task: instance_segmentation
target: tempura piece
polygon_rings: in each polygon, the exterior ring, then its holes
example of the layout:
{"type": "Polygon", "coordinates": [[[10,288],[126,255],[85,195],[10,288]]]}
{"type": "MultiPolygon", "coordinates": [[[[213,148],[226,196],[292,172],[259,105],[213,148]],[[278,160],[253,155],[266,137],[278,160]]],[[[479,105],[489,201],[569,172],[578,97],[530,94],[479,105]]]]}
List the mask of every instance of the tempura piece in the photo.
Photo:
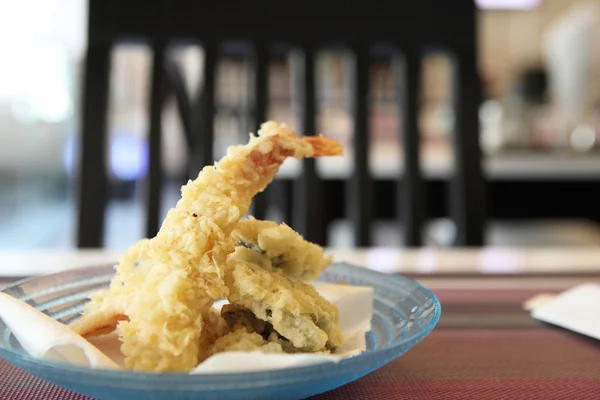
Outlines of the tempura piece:
{"type": "Polygon", "coordinates": [[[271,324],[277,333],[292,343],[295,348],[308,352],[316,352],[334,348],[342,344],[343,336],[338,326],[339,316],[339,309],[319,295],[314,287],[300,281],[289,280],[281,274],[264,270],[259,266],[251,263],[237,262],[228,273],[226,280],[229,290],[228,298],[231,303],[248,309],[258,318],[271,324]]]}
{"type": "Polygon", "coordinates": [[[151,267],[151,262],[147,259],[148,239],[142,239],[133,245],[120,257],[116,277],[112,280],[110,289],[99,291],[91,296],[91,301],[87,303],[82,316],[70,324],[70,328],[84,337],[98,336],[112,332],[120,321],[129,319],[125,314],[125,310],[135,292],[136,287],[142,284],[151,267]]]}
{"type": "Polygon", "coordinates": [[[279,269],[288,277],[307,281],[315,279],[321,271],[331,264],[332,257],[324,255],[323,249],[319,246],[307,241],[298,233],[285,224],[280,224],[270,221],[263,221],[250,218],[239,221],[231,235],[239,242],[233,257],[255,263],[267,270],[279,269]],[[249,249],[261,256],[248,253],[244,248],[249,249]]]}
{"type": "Polygon", "coordinates": [[[198,360],[202,362],[212,354],[211,349],[217,340],[232,331],[231,330],[227,321],[222,317],[220,312],[211,307],[202,317],[204,324],[200,340],[198,360]]]}
{"type": "Polygon", "coordinates": [[[283,353],[282,346],[276,342],[270,342],[257,333],[249,332],[244,329],[239,329],[219,338],[212,347],[210,353],[214,354],[227,351],[259,351],[267,353],[283,353]]]}
{"type": "Polygon", "coordinates": [[[271,324],[265,321],[258,319],[250,310],[234,304],[225,304],[221,310],[221,316],[227,324],[230,331],[244,329],[249,332],[256,333],[265,338],[269,336],[272,331],[273,333],[273,328],[271,324]]]}
{"type": "Polygon", "coordinates": [[[231,332],[238,330],[244,330],[249,333],[255,333],[261,336],[267,343],[277,343],[281,346],[281,350],[286,353],[297,353],[301,351],[294,347],[290,341],[284,338],[275,331],[271,323],[259,319],[249,310],[234,304],[226,304],[221,310],[221,314],[228,326],[231,332]]]}
{"type": "MultiPolygon", "coordinates": [[[[204,167],[196,180],[188,182],[182,189],[182,197],[174,208],[170,210],[158,234],[148,242],[144,252],[149,268],[144,275],[130,272],[129,266],[118,264],[116,277],[109,291],[94,297],[82,317],[90,322],[97,318],[97,310],[111,310],[129,319],[119,323],[122,346],[126,366],[131,369],[149,371],[186,371],[196,366],[203,349],[202,331],[205,327],[203,319],[215,299],[227,297],[229,288],[224,284],[226,257],[234,250],[235,242],[230,235],[240,219],[249,209],[253,197],[270,183],[286,157],[302,158],[342,154],[342,148],[335,141],[319,137],[297,138],[293,131],[272,121],[262,125],[258,137],[252,137],[247,145],[230,147],[226,156],[213,166],[204,167]]],[[[112,323],[106,314],[101,319],[112,323]]]]}

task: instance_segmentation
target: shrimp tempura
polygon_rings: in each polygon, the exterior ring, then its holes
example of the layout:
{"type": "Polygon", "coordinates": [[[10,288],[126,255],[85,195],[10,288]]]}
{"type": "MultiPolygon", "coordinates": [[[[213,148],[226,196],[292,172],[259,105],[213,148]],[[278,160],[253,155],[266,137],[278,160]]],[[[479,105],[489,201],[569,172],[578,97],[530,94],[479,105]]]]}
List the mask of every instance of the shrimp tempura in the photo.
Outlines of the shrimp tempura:
{"type": "MultiPolygon", "coordinates": [[[[229,147],[226,156],[213,166],[204,167],[196,179],[182,188],[182,197],[174,208],[170,210],[157,236],[149,240],[144,252],[145,261],[150,264],[141,282],[138,274],[118,275],[125,268],[121,265],[117,266],[117,280],[126,288],[130,286],[132,290],[112,287],[105,295],[94,297],[89,307],[84,311],[83,320],[95,318],[94,309],[110,309],[129,320],[119,322],[125,365],[130,369],[149,371],[186,371],[196,366],[203,351],[201,347],[204,318],[215,299],[227,297],[228,289],[224,281],[227,255],[233,251],[235,243],[231,233],[242,216],[248,212],[253,197],[264,189],[272,180],[286,157],[303,158],[342,154],[342,148],[337,142],[321,137],[297,137],[293,131],[282,125],[269,122],[262,125],[257,137],[251,137],[247,145],[229,147]],[[115,307],[96,307],[97,302],[103,303],[105,298],[108,304],[119,304],[115,307]],[[127,294],[125,302],[119,291],[127,294]],[[137,277],[130,282],[129,275],[137,277]]],[[[105,316],[111,324],[115,321],[105,316]]]]}

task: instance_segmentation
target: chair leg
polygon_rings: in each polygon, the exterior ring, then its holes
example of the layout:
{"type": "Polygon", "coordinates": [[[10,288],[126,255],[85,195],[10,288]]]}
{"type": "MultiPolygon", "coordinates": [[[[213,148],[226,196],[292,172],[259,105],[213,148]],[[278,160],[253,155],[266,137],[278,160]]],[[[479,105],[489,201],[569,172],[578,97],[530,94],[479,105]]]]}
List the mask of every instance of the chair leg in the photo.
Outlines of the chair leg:
{"type": "Polygon", "coordinates": [[[78,181],[79,191],[77,244],[79,248],[95,248],[103,245],[107,191],[108,186],[105,159],[110,67],[111,43],[89,43],[85,60],[83,90],[83,106],[80,126],[81,130],[81,152],[78,181]]]}

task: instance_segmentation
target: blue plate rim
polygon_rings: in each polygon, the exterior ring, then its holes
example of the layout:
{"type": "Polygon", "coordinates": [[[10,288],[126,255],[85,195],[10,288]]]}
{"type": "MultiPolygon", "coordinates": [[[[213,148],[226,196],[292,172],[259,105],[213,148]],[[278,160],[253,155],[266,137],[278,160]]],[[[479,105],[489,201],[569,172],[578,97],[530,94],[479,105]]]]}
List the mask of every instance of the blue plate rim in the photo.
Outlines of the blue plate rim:
{"type": "MultiPolygon", "coordinates": [[[[401,274],[389,274],[344,262],[335,262],[329,267],[358,271],[362,274],[366,273],[402,282],[409,281],[433,300],[433,315],[431,320],[416,333],[390,346],[367,351],[355,356],[336,362],[325,362],[308,366],[289,368],[279,370],[250,372],[195,374],[172,372],[163,372],[159,373],[122,370],[96,369],[80,367],[74,365],[40,359],[19,353],[0,346],[0,357],[12,363],[9,359],[14,357],[25,365],[35,368],[43,367],[48,372],[56,372],[61,374],[61,378],[65,378],[64,372],[74,372],[73,379],[80,379],[81,375],[95,379],[97,385],[102,385],[101,380],[107,379],[114,388],[115,383],[128,379],[145,380],[152,386],[171,386],[181,384],[210,384],[214,385],[225,384],[237,379],[247,381],[263,379],[267,372],[272,385],[274,381],[283,380],[289,382],[291,377],[300,378],[294,382],[302,382],[314,380],[316,376],[321,379],[331,375],[337,375],[343,373],[342,369],[363,365],[369,365],[371,360],[380,360],[379,364],[384,365],[403,354],[402,348],[407,347],[411,348],[431,333],[439,321],[441,314],[441,305],[439,300],[433,292],[416,281],[401,274]],[[331,368],[332,364],[337,368],[331,368]]],[[[0,292],[6,293],[16,298],[13,294],[7,293],[10,289],[25,283],[41,278],[56,276],[68,273],[84,272],[93,269],[109,268],[108,264],[94,267],[71,269],[46,275],[41,275],[23,279],[0,289],[0,292]]]]}

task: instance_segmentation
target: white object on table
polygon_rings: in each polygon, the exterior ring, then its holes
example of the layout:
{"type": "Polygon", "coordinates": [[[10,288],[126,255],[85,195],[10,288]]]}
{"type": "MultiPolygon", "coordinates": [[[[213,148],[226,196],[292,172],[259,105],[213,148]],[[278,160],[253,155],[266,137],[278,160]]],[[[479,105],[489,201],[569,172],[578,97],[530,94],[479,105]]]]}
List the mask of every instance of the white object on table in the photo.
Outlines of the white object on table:
{"type": "Polygon", "coordinates": [[[33,357],[46,360],[96,368],[109,369],[118,369],[117,364],[75,332],[25,303],[5,293],[0,293],[0,318],[13,333],[23,348],[33,357]]]}
{"type": "Polygon", "coordinates": [[[541,321],[548,323],[600,340],[600,284],[589,283],[580,285],[559,294],[553,297],[547,296],[536,296],[533,300],[528,302],[532,317],[541,321]]]}

